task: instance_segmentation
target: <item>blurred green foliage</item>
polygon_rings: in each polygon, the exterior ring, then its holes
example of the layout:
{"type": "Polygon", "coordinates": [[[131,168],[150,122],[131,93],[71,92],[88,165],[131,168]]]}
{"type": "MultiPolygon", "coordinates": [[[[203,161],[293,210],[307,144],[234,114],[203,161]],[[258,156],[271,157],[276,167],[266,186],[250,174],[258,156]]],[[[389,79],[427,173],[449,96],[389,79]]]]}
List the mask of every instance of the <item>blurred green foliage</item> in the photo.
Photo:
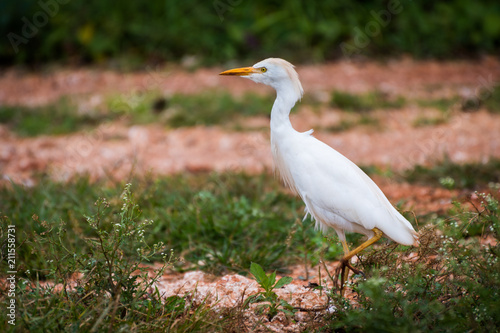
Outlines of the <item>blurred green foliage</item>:
{"type": "Polygon", "coordinates": [[[379,91],[375,91],[362,94],[352,94],[345,92],[337,91],[333,91],[331,98],[330,105],[345,111],[358,112],[366,112],[378,109],[398,109],[405,105],[405,99],[400,96],[394,98],[379,91]]]}
{"type": "Polygon", "coordinates": [[[0,106],[0,123],[5,125],[19,136],[30,137],[42,135],[60,135],[85,130],[91,130],[103,123],[120,120],[133,124],[159,123],[173,128],[202,125],[208,126],[221,125],[230,128],[238,128],[239,121],[247,117],[268,115],[273,102],[271,96],[262,96],[252,93],[247,93],[236,98],[227,92],[213,91],[195,95],[175,94],[166,99],[159,92],[132,94],[111,95],[102,106],[87,107],[78,104],[75,100],[65,96],[55,102],[46,105],[30,107],[26,106],[0,106]]]}
{"type": "Polygon", "coordinates": [[[442,186],[446,188],[469,189],[475,189],[486,186],[490,183],[500,183],[500,159],[495,158],[491,158],[486,162],[474,162],[459,164],[452,162],[446,155],[444,160],[429,167],[418,165],[412,169],[404,171],[402,177],[406,182],[424,184],[434,186],[442,186]]]}
{"type": "Polygon", "coordinates": [[[23,106],[0,106],[0,124],[5,124],[21,136],[34,136],[50,134],[51,135],[60,135],[84,129],[92,128],[109,119],[113,119],[111,115],[94,112],[79,112],[78,108],[70,98],[64,97],[54,103],[42,106],[31,107],[23,106]]]}
{"type": "MultiPolygon", "coordinates": [[[[273,103],[274,95],[261,95],[250,92],[235,97],[226,91],[216,89],[196,94],[175,94],[168,96],[157,90],[118,94],[111,94],[95,105],[80,102],[78,98],[65,96],[54,102],[40,106],[0,105],[0,122],[20,136],[58,135],[94,129],[99,125],[119,120],[129,124],[161,124],[171,128],[195,126],[221,126],[227,129],[240,131],[257,129],[246,124],[248,118],[256,116],[269,116],[269,111],[273,103]]],[[[481,108],[493,113],[500,113],[500,86],[492,86],[484,99],[462,99],[458,96],[434,99],[408,99],[398,95],[392,96],[377,90],[359,94],[354,94],[337,90],[332,91],[330,100],[323,102],[311,98],[305,98],[296,105],[293,112],[299,112],[306,106],[322,112],[330,112],[332,107],[341,112],[342,117],[337,123],[327,126],[318,126],[317,129],[332,132],[340,132],[363,126],[378,130],[383,129],[381,119],[371,111],[382,110],[398,110],[412,103],[421,108],[428,108],[440,111],[437,115],[420,115],[413,122],[414,127],[442,125],[454,118],[451,112],[455,104],[461,103],[461,110],[465,112],[474,112],[481,108]]]]}
{"type": "Polygon", "coordinates": [[[273,1],[245,1],[225,0],[203,1],[188,0],[140,1],[115,2],[108,0],[89,2],[78,0],[3,0],[0,4],[0,31],[3,37],[0,47],[0,62],[7,65],[12,63],[37,64],[53,61],[62,61],[72,63],[101,62],[110,59],[136,67],[138,63],[170,60],[177,61],[188,55],[205,64],[219,63],[234,59],[258,59],[270,56],[284,57],[292,61],[319,61],[345,56],[340,45],[352,47],[346,55],[359,54],[369,56],[411,54],[416,57],[456,57],[498,52],[500,45],[500,2],[493,0],[454,0],[445,2],[393,0],[397,5],[398,13],[390,14],[390,1],[375,0],[359,2],[341,0],[333,2],[273,1]]]}

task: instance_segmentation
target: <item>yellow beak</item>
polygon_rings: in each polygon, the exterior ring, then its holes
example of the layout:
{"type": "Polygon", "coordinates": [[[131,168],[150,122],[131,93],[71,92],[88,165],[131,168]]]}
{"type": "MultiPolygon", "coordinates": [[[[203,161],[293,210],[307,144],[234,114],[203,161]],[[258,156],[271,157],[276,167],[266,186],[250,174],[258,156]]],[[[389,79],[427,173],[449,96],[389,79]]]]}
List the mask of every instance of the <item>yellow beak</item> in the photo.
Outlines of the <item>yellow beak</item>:
{"type": "Polygon", "coordinates": [[[257,69],[256,69],[252,67],[244,67],[242,68],[238,68],[224,71],[219,74],[220,75],[227,75],[246,76],[258,72],[257,69]]]}

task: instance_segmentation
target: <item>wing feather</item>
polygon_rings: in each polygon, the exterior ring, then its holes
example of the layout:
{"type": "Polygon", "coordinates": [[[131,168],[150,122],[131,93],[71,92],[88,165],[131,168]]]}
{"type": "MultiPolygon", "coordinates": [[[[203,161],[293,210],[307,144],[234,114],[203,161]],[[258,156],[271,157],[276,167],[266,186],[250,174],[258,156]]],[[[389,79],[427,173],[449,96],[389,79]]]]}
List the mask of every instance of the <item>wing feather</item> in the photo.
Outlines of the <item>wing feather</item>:
{"type": "Polygon", "coordinates": [[[382,231],[387,237],[401,244],[410,245],[416,243],[417,235],[410,223],[395,209],[377,185],[361,169],[348,159],[324,143],[315,138],[308,133],[300,133],[296,132],[298,136],[289,140],[280,146],[273,145],[273,154],[276,166],[286,184],[302,197],[310,214],[317,220],[334,228],[340,228],[344,230],[359,232],[369,235],[372,229],[376,227],[382,231]],[[350,226],[346,223],[357,224],[350,226]]]}

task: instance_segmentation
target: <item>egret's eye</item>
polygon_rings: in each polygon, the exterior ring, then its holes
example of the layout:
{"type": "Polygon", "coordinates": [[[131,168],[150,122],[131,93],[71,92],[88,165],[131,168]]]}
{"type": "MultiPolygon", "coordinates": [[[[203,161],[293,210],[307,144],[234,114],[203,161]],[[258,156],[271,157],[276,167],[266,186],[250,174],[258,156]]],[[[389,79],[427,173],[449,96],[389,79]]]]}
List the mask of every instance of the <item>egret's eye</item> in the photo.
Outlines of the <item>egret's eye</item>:
{"type": "Polygon", "coordinates": [[[263,72],[264,74],[267,70],[267,68],[263,67],[261,69],[262,74],[263,72]]]}

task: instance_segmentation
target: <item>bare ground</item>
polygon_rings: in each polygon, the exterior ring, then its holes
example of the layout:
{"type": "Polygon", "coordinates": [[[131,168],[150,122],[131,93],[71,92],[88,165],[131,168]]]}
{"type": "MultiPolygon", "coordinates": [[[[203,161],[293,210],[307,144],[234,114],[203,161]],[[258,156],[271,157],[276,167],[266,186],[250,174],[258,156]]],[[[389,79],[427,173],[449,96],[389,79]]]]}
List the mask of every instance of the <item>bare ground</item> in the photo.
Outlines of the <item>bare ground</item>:
{"type": "MultiPolygon", "coordinates": [[[[297,68],[306,93],[318,93],[334,90],[342,90],[352,92],[362,92],[377,90],[413,97],[443,97],[457,94],[475,94],[477,89],[484,86],[490,86],[499,81],[500,75],[500,62],[498,58],[486,57],[476,61],[416,61],[409,59],[392,60],[382,63],[372,61],[362,62],[342,61],[320,65],[304,65],[297,68]]],[[[108,70],[83,68],[79,69],[49,69],[36,73],[27,73],[14,69],[8,69],[1,72],[0,83],[0,104],[42,105],[56,100],[65,95],[97,95],[118,92],[153,90],[159,90],[167,94],[176,92],[185,93],[195,93],[216,88],[228,89],[234,93],[240,94],[250,90],[261,92],[271,91],[267,87],[256,85],[246,80],[229,80],[217,75],[223,68],[200,69],[194,72],[186,72],[174,64],[160,67],[148,67],[144,72],[122,73],[108,70]]],[[[252,64],[238,64],[247,66],[252,64]]]]}
{"type": "MultiPolygon", "coordinates": [[[[201,127],[170,130],[155,125],[126,127],[119,122],[103,124],[95,130],[55,137],[18,138],[4,127],[0,127],[0,170],[5,178],[30,184],[34,172],[48,172],[58,179],[66,179],[77,173],[90,173],[92,177],[111,177],[119,180],[133,172],[142,173],[148,171],[159,174],[206,170],[242,170],[257,172],[272,168],[268,133],[261,130],[239,132],[229,131],[217,127],[207,128],[201,127]]],[[[436,126],[416,127],[412,125],[417,118],[433,112],[410,104],[402,110],[377,112],[376,115],[382,125],[378,130],[357,127],[340,133],[332,133],[322,129],[339,122],[339,113],[332,109],[319,114],[307,109],[292,114],[292,122],[298,130],[319,129],[314,134],[358,164],[385,166],[398,170],[410,168],[416,164],[432,163],[447,155],[455,162],[484,161],[491,157],[500,157],[500,116],[481,111],[473,114],[453,111],[447,123],[436,126]]],[[[494,83],[500,82],[500,62],[494,57],[474,62],[459,61],[442,63],[433,61],[418,62],[406,59],[390,61],[385,64],[342,62],[298,68],[306,94],[319,94],[322,99],[333,89],[355,92],[381,90],[391,94],[427,98],[435,98],[458,95],[475,98],[488,98],[488,91],[494,83]]],[[[0,104],[38,105],[48,103],[66,95],[77,96],[81,103],[87,103],[108,93],[158,89],[166,94],[177,92],[192,93],[215,88],[226,89],[236,94],[250,90],[271,93],[266,87],[245,80],[217,76],[220,68],[202,69],[192,73],[168,68],[136,73],[120,73],[90,69],[64,69],[40,73],[23,73],[13,70],[6,70],[0,78],[0,104]]],[[[255,125],[257,129],[269,126],[266,118],[257,118],[245,121],[255,125]]]]}

